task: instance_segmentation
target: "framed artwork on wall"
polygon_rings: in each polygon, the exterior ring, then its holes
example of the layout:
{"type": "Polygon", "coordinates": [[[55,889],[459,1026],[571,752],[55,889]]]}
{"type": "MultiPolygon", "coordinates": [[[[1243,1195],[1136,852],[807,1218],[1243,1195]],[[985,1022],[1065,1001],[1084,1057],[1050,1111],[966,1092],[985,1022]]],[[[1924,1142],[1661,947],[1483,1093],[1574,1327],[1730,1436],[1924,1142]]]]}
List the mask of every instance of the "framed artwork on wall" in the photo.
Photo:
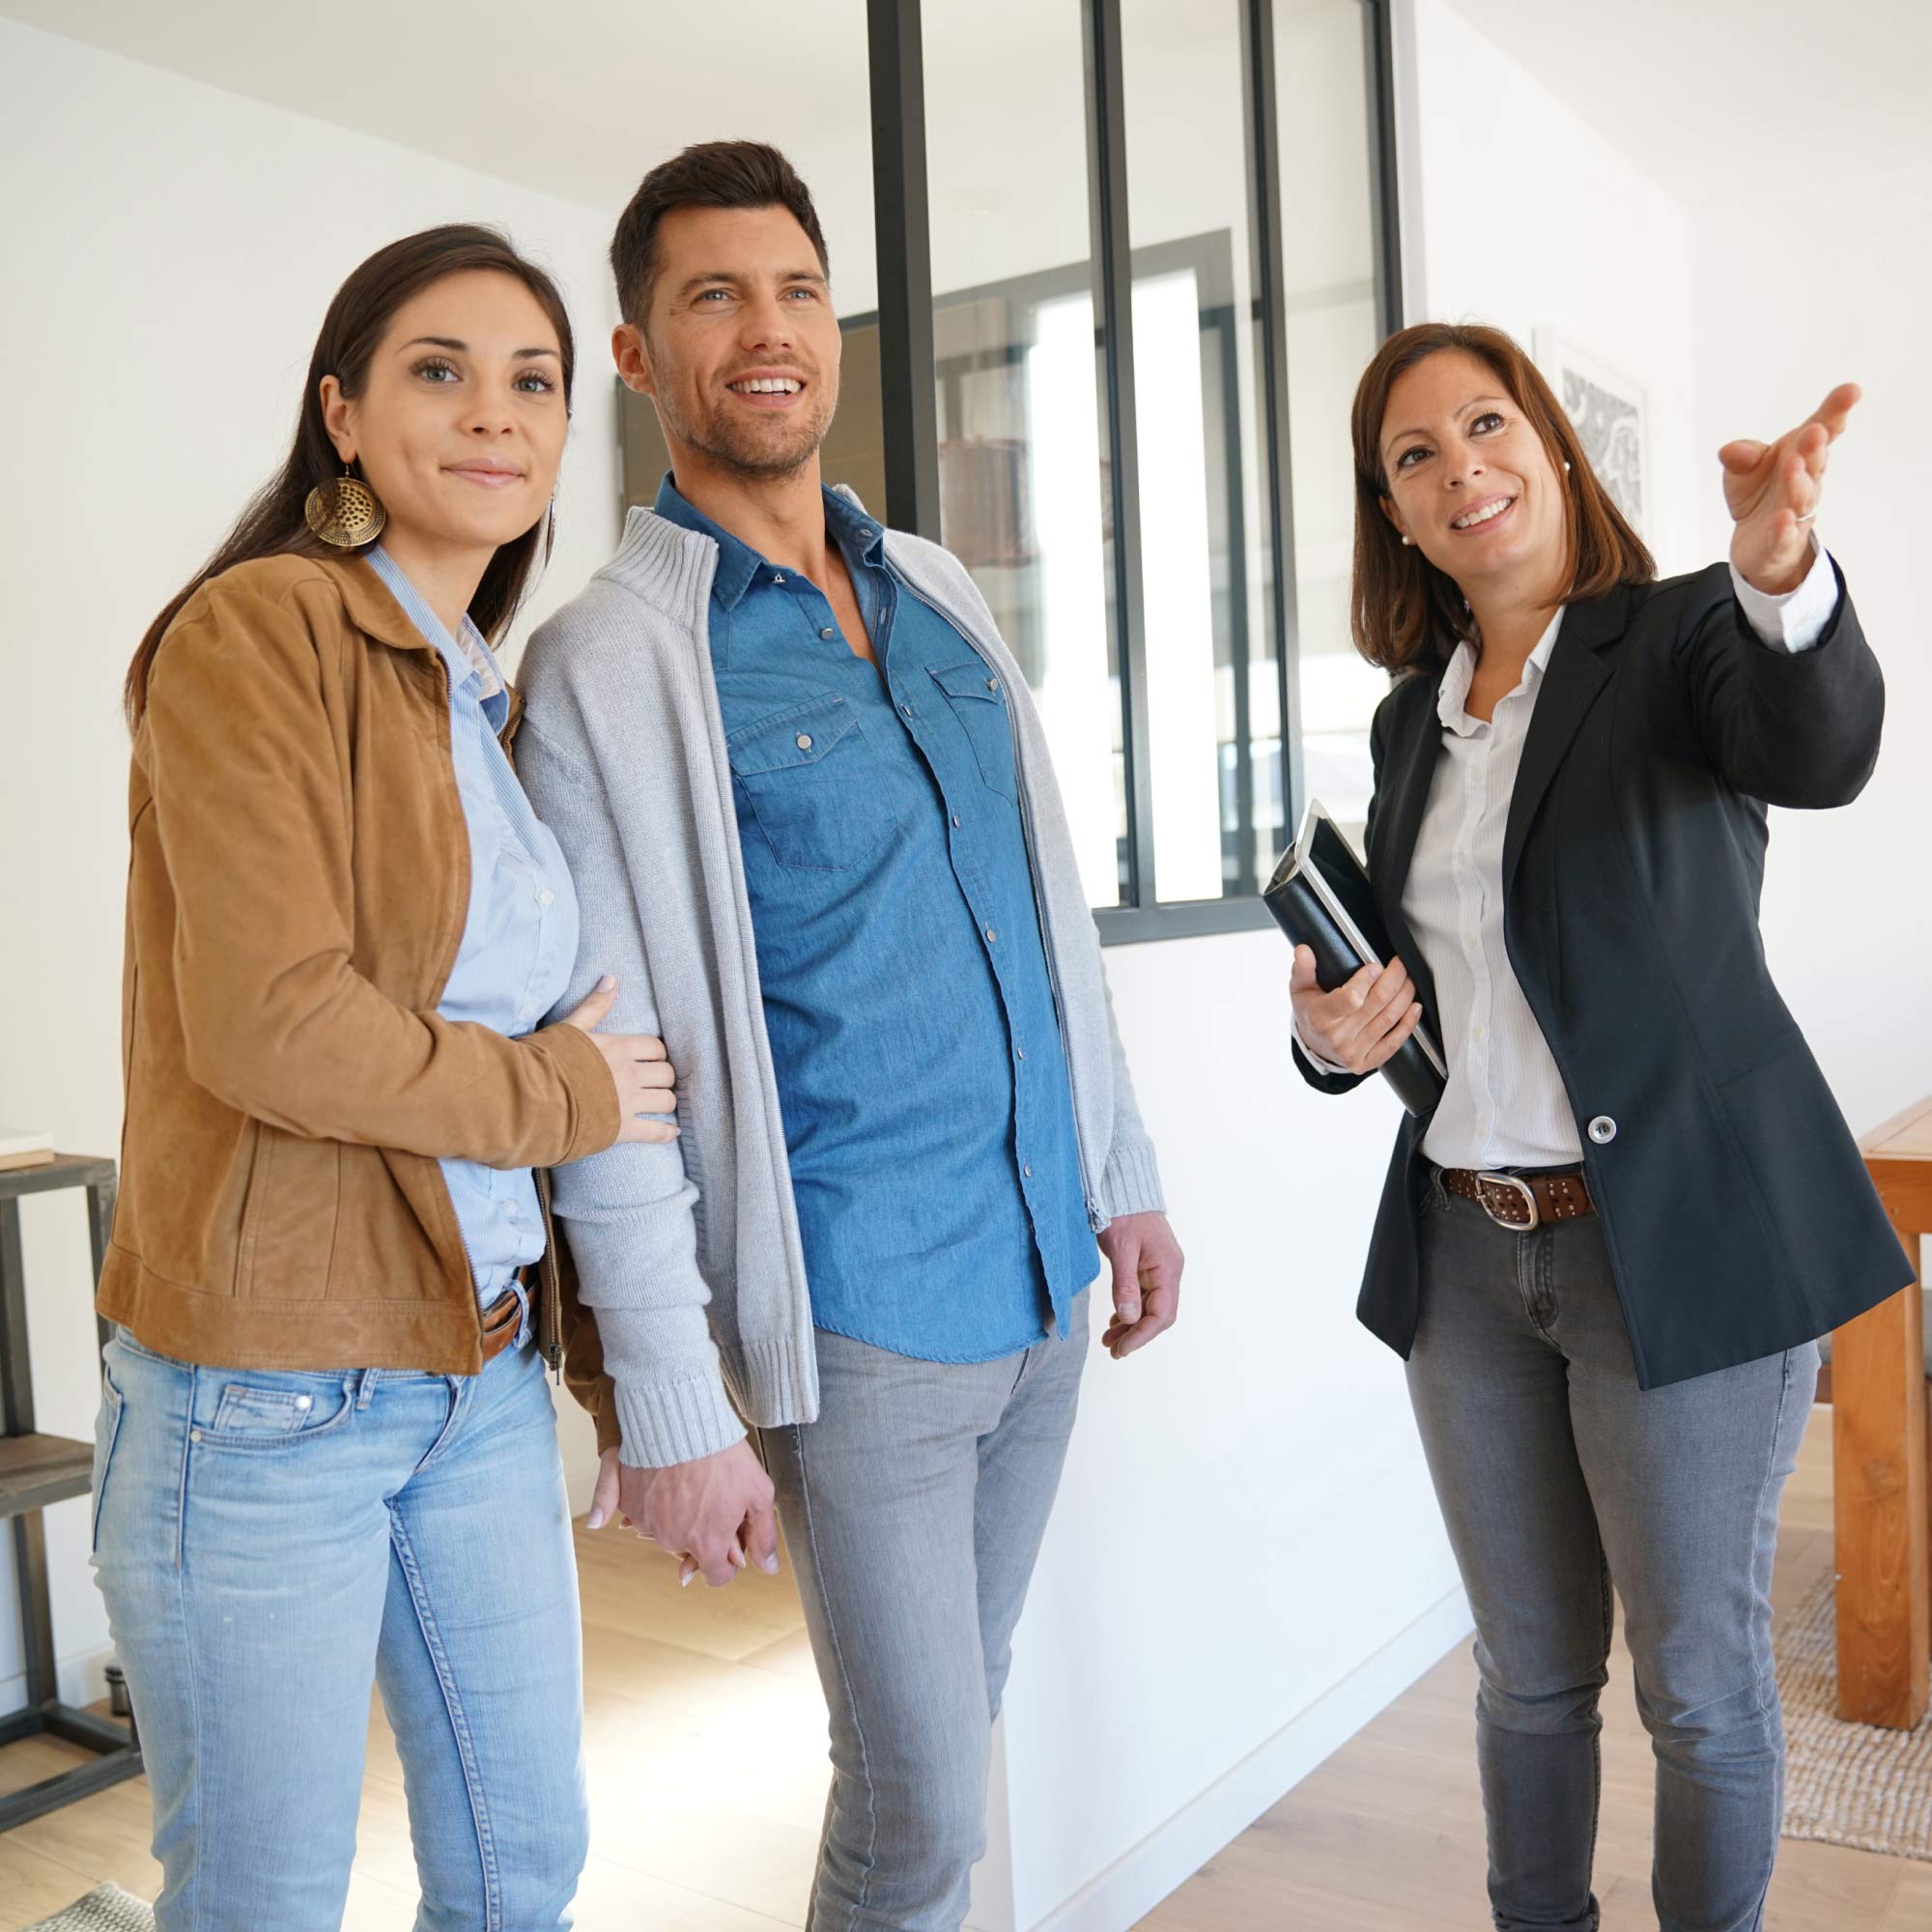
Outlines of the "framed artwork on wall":
{"type": "Polygon", "coordinates": [[[1534,358],[1573,422],[1599,480],[1639,534],[1648,535],[1651,492],[1646,396],[1643,385],[1583,348],[1552,327],[1539,325],[1534,333],[1534,358]]]}

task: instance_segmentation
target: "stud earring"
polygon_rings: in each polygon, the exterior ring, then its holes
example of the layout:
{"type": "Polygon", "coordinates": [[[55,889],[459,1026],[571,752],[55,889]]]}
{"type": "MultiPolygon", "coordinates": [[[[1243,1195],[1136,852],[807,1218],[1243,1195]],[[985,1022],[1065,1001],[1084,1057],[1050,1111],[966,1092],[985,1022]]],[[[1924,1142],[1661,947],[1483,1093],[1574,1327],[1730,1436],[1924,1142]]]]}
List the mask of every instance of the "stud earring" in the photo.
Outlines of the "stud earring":
{"type": "Polygon", "coordinates": [[[384,526],[387,512],[374,493],[346,465],[343,475],[312,489],[304,502],[304,518],[310,529],[320,540],[337,549],[353,549],[374,541],[384,526]]]}
{"type": "Polygon", "coordinates": [[[1570,472],[1573,467],[1571,461],[1566,459],[1564,462],[1563,467],[1566,473],[1570,472]]]}
{"type": "Polygon", "coordinates": [[[1402,535],[1401,541],[1404,546],[1412,546],[1413,538],[1406,533],[1402,535]]]}

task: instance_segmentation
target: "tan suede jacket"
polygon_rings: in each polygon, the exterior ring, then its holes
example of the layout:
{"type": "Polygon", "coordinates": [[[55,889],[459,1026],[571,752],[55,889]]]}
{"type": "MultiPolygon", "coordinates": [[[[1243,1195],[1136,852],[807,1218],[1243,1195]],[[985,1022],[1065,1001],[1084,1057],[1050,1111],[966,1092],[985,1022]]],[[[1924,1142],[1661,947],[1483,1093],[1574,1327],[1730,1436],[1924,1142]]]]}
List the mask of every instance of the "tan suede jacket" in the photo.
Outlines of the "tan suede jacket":
{"type": "MultiPolygon", "coordinates": [[[[451,759],[446,667],[362,560],[277,557],[230,569],[186,604],[158,648],[133,753],[123,1026],[126,1104],[120,1193],[98,1305],[156,1351],[212,1365],[288,1368],[393,1367],[449,1374],[480,1369],[478,1303],[439,1156],[459,1156],[500,1167],[547,1167],[604,1150],[620,1129],[614,1082],[587,1034],[560,1024],[517,1040],[435,1010],[459,949],[469,895],[468,838],[451,759]]],[[[538,1315],[548,1343],[558,1331],[553,1274],[538,1315]]]]}

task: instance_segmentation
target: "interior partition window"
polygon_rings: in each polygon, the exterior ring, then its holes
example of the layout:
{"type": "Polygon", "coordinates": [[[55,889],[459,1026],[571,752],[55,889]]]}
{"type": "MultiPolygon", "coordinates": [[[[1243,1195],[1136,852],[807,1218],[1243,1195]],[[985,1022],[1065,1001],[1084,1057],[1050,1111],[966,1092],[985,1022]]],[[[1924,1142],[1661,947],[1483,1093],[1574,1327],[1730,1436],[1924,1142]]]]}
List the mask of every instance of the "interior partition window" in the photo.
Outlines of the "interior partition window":
{"type": "Polygon", "coordinates": [[[1113,534],[1102,435],[1086,129],[1083,18],[1079,0],[983,0],[974,8],[928,7],[923,31],[940,537],[973,575],[1034,691],[1053,755],[1090,903],[1100,909],[1131,903],[1132,885],[1120,627],[1112,606],[1113,534]]]}
{"type": "Polygon", "coordinates": [[[1351,655],[1346,616],[1350,480],[1347,410],[1358,373],[1397,316],[1386,21],[1383,0],[982,0],[972,8],[870,0],[874,163],[923,193],[876,196],[881,292],[876,327],[889,515],[953,549],[979,585],[1036,693],[1091,900],[1107,940],[1174,936],[1267,923],[1256,896],[1312,787],[1340,817],[1358,819],[1366,801],[1366,719],[1386,685],[1351,655]]]}

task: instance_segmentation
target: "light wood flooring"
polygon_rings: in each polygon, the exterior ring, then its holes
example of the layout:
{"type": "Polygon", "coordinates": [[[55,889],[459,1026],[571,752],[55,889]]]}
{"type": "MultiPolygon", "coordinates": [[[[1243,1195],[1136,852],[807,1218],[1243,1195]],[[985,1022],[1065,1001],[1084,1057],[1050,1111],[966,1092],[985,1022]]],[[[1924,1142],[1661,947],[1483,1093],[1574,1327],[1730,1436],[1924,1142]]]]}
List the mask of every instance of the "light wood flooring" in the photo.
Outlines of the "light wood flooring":
{"type": "MultiPolygon", "coordinates": [[[[584,1932],[767,1932],[801,1925],[824,1792],[824,1716],[791,1578],[747,1574],[725,1593],[677,1589],[673,1569],[620,1532],[580,1533],[593,1851],[577,1910],[584,1932]]],[[[1486,1932],[1483,1835],[1472,1747],[1473,1668],[1462,1645],[1146,1919],[1144,1932],[1486,1932]]],[[[0,1836],[0,1928],[24,1926],[106,1878],[152,1897],[159,1873],[148,1852],[147,1787],[137,1779],[0,1836]]],[[[1771,1899],[1771,1932],[1932,1932],[1932,1865],[1786,1840],[1771,1899]]],[[[1632,1704],[1628,1660],[1619,1647],[1605,1702],[1605,1792],[1597,1874],[1607,1932],[1654,1929],[1647,1881],[1652,1759],[1632,1704]]],[[[379,1709],[373,1716],[359,1845],[346,1932],[408,1932],[415,1895],[399,1765],[379,1709]]],[[[1785,1505],[1776,1600],[1789,1605],[1831,1567],[1830,1409],[1816,1410],[1785,1505]]],[[[37,1740],[0,1752],[0,1791],[19,1787],[76,1758],[72,1747],[37,1740]]]]}

